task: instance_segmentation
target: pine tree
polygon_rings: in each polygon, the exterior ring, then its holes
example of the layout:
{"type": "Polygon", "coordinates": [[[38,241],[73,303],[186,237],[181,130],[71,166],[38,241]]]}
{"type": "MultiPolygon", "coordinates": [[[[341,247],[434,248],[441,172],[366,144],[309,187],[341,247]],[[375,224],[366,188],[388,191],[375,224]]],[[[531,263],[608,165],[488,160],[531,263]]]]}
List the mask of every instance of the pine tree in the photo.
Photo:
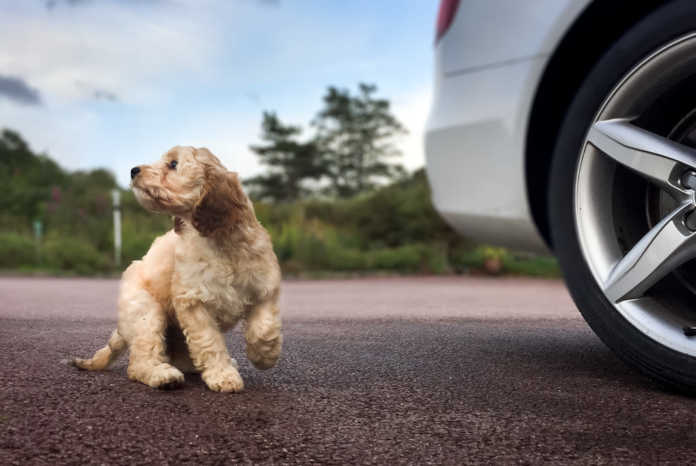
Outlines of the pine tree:
{"type": "Polygon", "coordinates": [[[306,185],[306,181],[320,179],[325,172],[320,160],[316,144],[313,140],[301,143],[298,139],[303,130],[298,126],[286,125],[281,122],[274,112],[263,112],[261,139],[267,144],[249,147],[258,155],[261,164],[268,168],[268,173],[244,181],[251,189],[251,196],[260,199],[279,201],[292,201],[307,195],[310,191],[306,185]]]}
{"type": "Polygon", "coordinates": [[[313,123],[317,131],[317,145],[322,154],[325,169],[330,182],[330,192],[340,197],[350,197],[363,191],[373,189],[382,182],[391,181],[404,175],[405,171],[401,165],[389,160],[401,156],[401,152],[393,145],[394,137],[406,133],[405,129],[391,112],[389,100],[372,97],[378,88],[374,85],[359,83],[357,96],[351,95],[350,91],[329,87],[323,99],[324,107],[318,114],[313,123]]]}

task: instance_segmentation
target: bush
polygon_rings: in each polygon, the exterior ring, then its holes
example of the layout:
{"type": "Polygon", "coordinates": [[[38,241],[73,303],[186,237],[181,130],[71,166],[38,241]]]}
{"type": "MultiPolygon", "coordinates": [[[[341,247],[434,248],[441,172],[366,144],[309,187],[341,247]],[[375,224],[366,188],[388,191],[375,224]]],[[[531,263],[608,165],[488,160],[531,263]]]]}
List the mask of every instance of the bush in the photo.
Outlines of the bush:
{"type": "Polygon", "coordinates": [[[505,249],[501,248],[494,248],[487,246],[478,246],[474,248],[461,247],[450,250],[449,262],[456,271],[465,271],[470,270],[485,271],[485,260],[496,257],[499,258],[502,264],[502,272],[511,274],[520,275],[551,277],[558,277],[561,275],[556,259],[549,256],[542,256],[531,254],[516,254],[505,249]]]}
{"type": "Polygon", "coordinates": [[[551,277],[561,277],[560,269],[555,258],[547,256],[539,256],[522,254],[518,255],[508,253],[503,259],[503,266],[505,271],[513,274],[520,275],[551,277]]]}
{"type": "Polygon", "coordinates": [[[140,260],[146,254],[155,238],[157,236],[153,234],[141,234],[137,235],[124,235],[122,245],[122,264],[126,266],[135,260],[140,260]]]}
{"type": "Polygon", "coordinates": [[[112,266],[105,256],[98,251],[95,247],[86,241],[75,238],[53,238],[46,240],[42,248],[42,264],[51,269],[75,272],[79,274],[84,275],[108,271],[112,266]]]}
{"type": "Polygon", "coordinates": [[[386,270],[442,274],[448,271],[448,266],[445,248],[437,245],[423,244],[413,244],[392,248],[384,248],[375,250],[371,252],[371,268],[381,270],[386,270]]]}
{"type": "Polygon", "coordinates": [[[0,233],[0,268],[17,268],[23,266],[31,266],[36,264],[37,260],[37,253],[34,241],[31,237],[25,236],[15,233],[5,232],[7,233],[0,233]]]}
{"type": "Polygon", "coordinates": [[[398,248],[384,248],[375,250],[370,252],[371,260],[371,264],[372,268],[377,269],[393,270],[414,271],[419,269],[421,264],[421,255],[417,248],[412,246],[403,246],[398,248]]]}

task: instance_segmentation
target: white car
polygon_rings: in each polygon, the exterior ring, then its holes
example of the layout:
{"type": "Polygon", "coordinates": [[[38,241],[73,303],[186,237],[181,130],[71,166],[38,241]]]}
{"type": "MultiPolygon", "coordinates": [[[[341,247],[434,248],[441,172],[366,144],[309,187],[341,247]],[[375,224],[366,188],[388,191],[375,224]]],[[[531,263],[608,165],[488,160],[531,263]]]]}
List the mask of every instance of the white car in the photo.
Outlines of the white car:
{"type": "Polygon", "coordinates": [[[696,392],[696,203],[696,1],[512,0],[442,0],[438,17],[434,96],[426,134],[427,171],[436,208],[455,229],[474,239],[525,250],[551,250],[558,258],[568,286],[583,316],[601,339],[626,361],[663,382],[682,390],[696,392]]]}

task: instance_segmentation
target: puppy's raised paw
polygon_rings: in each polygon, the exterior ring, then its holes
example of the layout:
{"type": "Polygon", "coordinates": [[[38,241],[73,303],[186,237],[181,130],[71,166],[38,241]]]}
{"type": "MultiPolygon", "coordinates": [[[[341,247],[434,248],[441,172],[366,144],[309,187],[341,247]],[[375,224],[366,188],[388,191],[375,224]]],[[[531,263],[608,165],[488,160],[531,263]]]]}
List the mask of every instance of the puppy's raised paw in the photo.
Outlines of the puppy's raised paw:
{"type": "Polygon", "coordinates": [[[236,368],[231,365],[221,368],[207,369],[200,375],[210,390],[221,392],[241,392],[244,388],[243,380],[236,368]]]}
{"type": "Polygon", "coordinates": [[[184,376],[182,372],[169,364],[163,363],[154,367],[148,378],[147,385],[154,388],[165,389],[172,389],[180,386],[184,381],[184,376]]]}

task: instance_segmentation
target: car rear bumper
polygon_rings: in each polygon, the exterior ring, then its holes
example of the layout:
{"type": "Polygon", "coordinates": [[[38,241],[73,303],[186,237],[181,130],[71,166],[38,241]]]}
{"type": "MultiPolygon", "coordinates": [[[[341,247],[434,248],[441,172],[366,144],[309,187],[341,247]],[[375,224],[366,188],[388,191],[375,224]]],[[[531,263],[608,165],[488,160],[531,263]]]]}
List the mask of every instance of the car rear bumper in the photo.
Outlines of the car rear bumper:
{"type": "Polygon", "coordinates": [[[525,175],[525,139],[528,117],[536,87],[546,62],[546,56],[537,56],[484,66],[456,72],[440,73],[442,67],[438,66],[431,112],[429,116],[425,140],[426,165],[435,207],[455,229],[474,240],[532,251],[546,251],[546,247],[533,221],[528,203],[525,175]]]}

